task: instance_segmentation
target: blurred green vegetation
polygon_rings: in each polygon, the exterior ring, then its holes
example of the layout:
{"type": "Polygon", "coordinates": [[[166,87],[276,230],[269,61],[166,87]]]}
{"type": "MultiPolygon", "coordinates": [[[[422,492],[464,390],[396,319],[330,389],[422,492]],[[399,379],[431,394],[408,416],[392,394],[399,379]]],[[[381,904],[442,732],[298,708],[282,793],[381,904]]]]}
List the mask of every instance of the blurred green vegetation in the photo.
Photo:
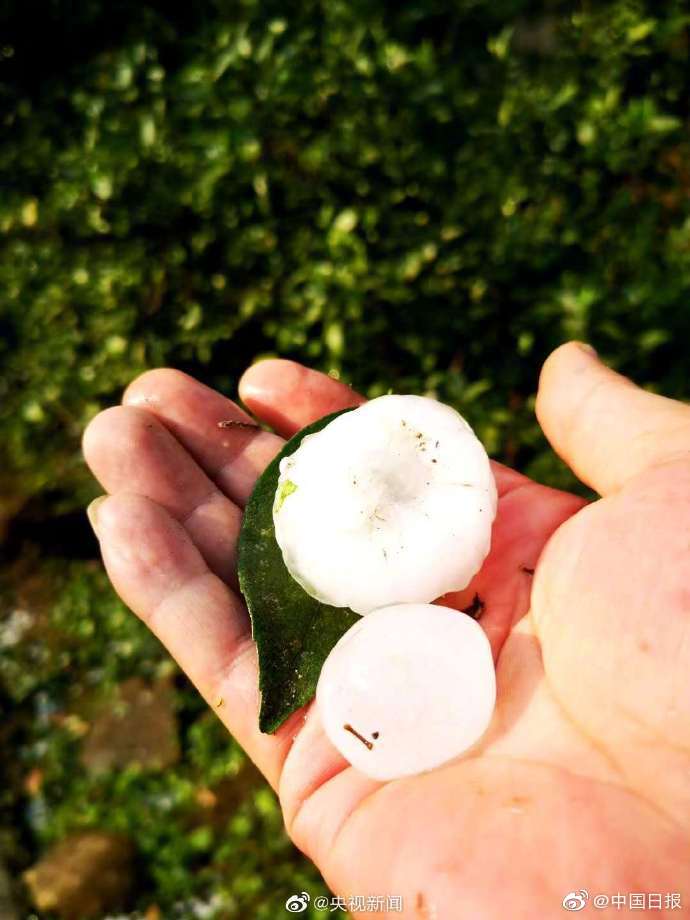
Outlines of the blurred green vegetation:
{"type": "Polygon", "coordinates": [[[690,9],[685,2],[546,3],[517,0],[389,3],[358,0],[202,2],[177,8],[160,2],[10,1],[0,5],[0,518],[5,557],[0,615],[1,804],[4,859],[15,874],[34,861],[48,844],[74,829],[97,827],[126,831],[142,864],[130,907],[175,916],[193,896],[216,904],[214,916],[275,918],[293,890],[323,891],[317,875],[286,843],[275,802],[158,646],[112,596],[80,510],[97,491],[82,462],[78,440],[87,421],[145,367],[173,364],[232,395],[240,371],[257,356],[280,353],[347,379],[370,396],[393,389],[431,393],[463,410],[494,455],[551,484],[573,486],[572,478],[547,448],[532,414],[538,369],[551,348],[571,336],[592,341],[608,361],[650,387],[680,398],[690,395],[684,364],[690,329],[690,168],[689,99],[690,9]],[[78,766],[84,700],[133,676],[172,682],[183,758],[166,770],[131,768],[87,777],[78,766]],[[199,794],[237,773],[242,794],[221,821],[199,815],[199,794]]]}

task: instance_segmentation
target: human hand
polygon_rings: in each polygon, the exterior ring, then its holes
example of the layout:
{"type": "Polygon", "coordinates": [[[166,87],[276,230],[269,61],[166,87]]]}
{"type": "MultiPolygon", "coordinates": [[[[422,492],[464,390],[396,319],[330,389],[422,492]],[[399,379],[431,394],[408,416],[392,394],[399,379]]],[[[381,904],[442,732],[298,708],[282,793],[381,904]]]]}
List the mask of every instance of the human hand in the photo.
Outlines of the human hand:
{"type": "Polygon", "coordinates": [[[406,916],[424,918],[562,917],[561,900],[568,891],[583,887],[594,893],[683,891],[690,833],[690,605],[687,504],[690,494],[690,408],[640,391],[573,343],[554,352],[542,372],[536,412],[550,442],[582,479],[606,497],[586,507],[580,498],[539,485],[496,463],[494,467],[500,497],[490,556],[468,589],[443,600],[462,609],[478,594],[485,606],[480,621],[489,636],[497,665],[498,700],[494,720],[478,751],[429,773],[381,784],[351,768],[326,740],[313,706],[298,711],[272,737],[258,732],[257,662],[247,615],[236,589],[235,554],[242,509],[257,477],[288,436],[317,417],[362,401],[347,386],[291,362],[265,361],[247,370],[239,387],[249,409],[278,433],[216,426],[222,420],[252,421],[235,403],[172,369],[147,372],[127,389],[122,406],[100,413],[83,437],[86,460],[110,496],[98,502],[95,524],[108,574],[121,597],[157,634],[279,794],[288,830],[296,844],[313,859],[334,891],[343,896],[400,895],[406,916]]]}

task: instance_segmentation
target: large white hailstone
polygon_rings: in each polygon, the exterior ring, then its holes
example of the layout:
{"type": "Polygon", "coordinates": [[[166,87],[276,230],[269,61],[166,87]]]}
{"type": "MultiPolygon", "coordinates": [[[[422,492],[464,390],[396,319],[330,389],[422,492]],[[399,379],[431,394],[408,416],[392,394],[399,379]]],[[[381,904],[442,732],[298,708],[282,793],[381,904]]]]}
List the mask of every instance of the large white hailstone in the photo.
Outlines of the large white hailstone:
{"type": "Polygon", "coordinates": [[[413,395],[385,395],[339,416],[319,431],[305,437],[296,451],[282,460],[273,511],[275,535],[288,571],[309,595],[335,607],[348,607],[361,615],[391,603],[431,601],[450,591],[463,589],[479,569],[490,548],[491,528],[496,511],[497,493],[487,454],[467,422],[452,408],[430,398],[413,395]]]}
{"type": "Polygon", "coordinates": [[[344,757],[360,771],[375,779],[387,780],[432,769],[468,750],[482,737],[491,719],[496,695],[495,674],[489,641],[480,625],[468,615],[439,605],[404,604],[380,608],[351,627],[333,648],[323,666],[317,686],[316,703],[327,736],[344,757]]]}

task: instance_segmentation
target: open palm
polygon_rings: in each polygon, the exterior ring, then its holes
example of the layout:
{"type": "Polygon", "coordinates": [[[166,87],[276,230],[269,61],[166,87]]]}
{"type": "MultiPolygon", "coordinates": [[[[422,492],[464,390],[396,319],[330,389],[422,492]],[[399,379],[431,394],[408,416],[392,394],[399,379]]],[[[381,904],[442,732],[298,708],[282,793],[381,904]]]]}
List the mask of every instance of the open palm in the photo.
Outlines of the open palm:
{"type": "Polygon", "coordinates": [[[443,599],[446,604],[479,610],[497,662],[498,696],[496,715],[478,751],[429,773],[388,783],[370,780],[348,765],[327,741],[313,706],[296,712],[273,737],[258,733],[257,663],[247,615],[237,591],[235,560],[241,512],[257,477],[288,436],[317,417],[361,401],[347,386],[286,360],[261,362],[246,373],[239,388],[245,404],[277,434],[242,426],[219,427],[219,421],[252,422],[250,417],[229,400],[176,370],[149,371],[128,387],[122,406],[104,411],[87,428],[83,444],[87,461],[108,494],[91,512],[109,575],[120,596],[156,633],[279,793],[288,831],[340,896],[398,895],[406,915],[422,919],[562,917],[561,899],[573,889],[606,895],[683,892],[690,903],[690,528],[690,408],[639,390],[574,343],[555,351],[542,373],[537,411],[546,435],[575,472],[605,498],[585,507],[581,498],[546,488],[496,463],[499,503],[490,556],[468,590],[443,599]]]}

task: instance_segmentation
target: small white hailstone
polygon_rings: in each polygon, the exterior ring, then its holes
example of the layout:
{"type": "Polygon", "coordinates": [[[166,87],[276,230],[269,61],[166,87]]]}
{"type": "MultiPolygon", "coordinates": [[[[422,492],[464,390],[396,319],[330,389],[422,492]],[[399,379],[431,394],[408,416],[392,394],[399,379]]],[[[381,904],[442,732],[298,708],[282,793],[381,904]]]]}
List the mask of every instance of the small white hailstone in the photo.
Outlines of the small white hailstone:
{"type": "Polygon", "coordinates": [[[431,601],[448,592],[464,588],[479,569],[490,548],[491,528],[497,505],[496,486],[485,449],[465,420],[452,408],[433,399],[412,395],[384,395],[336,418],[322,429],[304,438],[296,451],[282,460],[273,511],[275,535],[288,571],[308,594],[335,607],[348,607],[361,615],[391,603],[431,601]]]}
{"type": "Polygon", "coordinates": [[[386,780],[430,770],[463,753],[478,741],[489,724],[495,704],[495,674],[489,641],[480,625],[468,615],[439,605],[403,604],[378,609],[352,626],[332,649],[321,670],[316,693],[317,709],[329,740],[351,764],[371,778],[386,780]]]}

